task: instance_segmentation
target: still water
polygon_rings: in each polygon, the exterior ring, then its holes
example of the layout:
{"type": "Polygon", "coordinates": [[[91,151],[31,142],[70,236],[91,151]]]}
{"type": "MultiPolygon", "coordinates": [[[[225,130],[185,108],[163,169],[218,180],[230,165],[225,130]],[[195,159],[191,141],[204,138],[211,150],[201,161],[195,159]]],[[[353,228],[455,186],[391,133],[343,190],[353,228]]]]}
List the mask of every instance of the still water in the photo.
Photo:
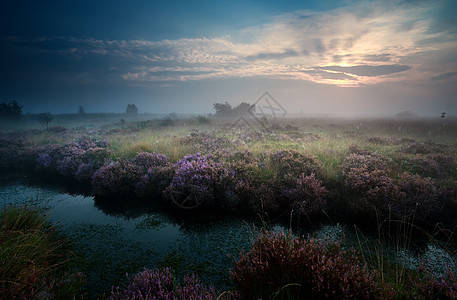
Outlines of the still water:
{"type": "MultiPolygon", "coordinates": [[[[86,275],[86,293],[89,298],[109,294],[112,286],[125,284],[131,276],[145,268],[155,268],[165,266],[173,267],[179,277],[189,273],[197,273],[206,284],[212,284],[220,291],[230,288],[229,272],[234,260],[243,249],[248,250],[257,235],[259,228],[264,225],[259,218],[243,218],[202,212],[191,217],[180,217],[160,209],[147,209],[132,205],[125,207],[118,203],[98,203],[91,197],[72,195],[56,187],[29,185],[22,182],[7,182],[0,186],[0,204],[4,206],[13,205],[26,205],[44,209],[51,222],[62,224],[62,229],[67,235],[72,237],[78,259],[77,268],[86,275]]],[[[442,270],[447,267],[455,268],[453,257],[436,243],[429,242],[420,252],[409,250],[395,250],[395,260],[412,268],[418,264],[419,256],[436,270],[442,270]]],[[[319,226],[305,234],[328,240],[340,240],[344,234],[347,244],[357,245],[360,240],[351,228],[336,224],[319,226]]],[[[270,222],[270,229],[287,231],[289,226],[280,223],[270,222]]]]}

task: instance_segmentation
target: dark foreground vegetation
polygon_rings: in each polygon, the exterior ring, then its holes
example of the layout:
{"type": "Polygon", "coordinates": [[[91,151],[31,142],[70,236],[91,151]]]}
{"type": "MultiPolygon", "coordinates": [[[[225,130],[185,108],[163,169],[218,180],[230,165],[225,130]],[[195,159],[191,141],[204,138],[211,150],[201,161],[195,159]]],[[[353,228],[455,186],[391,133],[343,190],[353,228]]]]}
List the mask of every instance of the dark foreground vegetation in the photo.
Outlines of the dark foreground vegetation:
{"type": "MultiPolygon", "coordinates": [[[[379,244],[406,239],[410,243],[418,234],[446,241],[451,247],[454,241],[453,230],[457,219],[456,196],[457,186],[456,141],[457,124],[452,120],[367,120],[305,119],[283,120],[264,128],[234,127],[221,121],[196,119],[178,120],[169,118],[153,121],[127,122],[106,128],[80,128],[50,127],[46,130],[32,130],[0,134],[0,171],[9,176],[20,174],[75,187],[79,193],[94,194],[96,201],[105,202],[120,198],[124,201],[164,204],[171,211],[187,211],[188,215],[198,210],[235,212],[241,215],[257,214],[265,218],[288,216],[307,224],[331,220],[352,224],[368,233],[388,232],[387,236],[378,233],[379,244]]],[[[452,269],[434,273],[423,265],[407,270],[386,259],[380,246],[372,257],[366,256],[366,248],[346,249],[341,243],[305,239],[288,234],[263,231],[249,252],[240,254],[230,274],[234,289],[223,294],[228,297],[251,299],[299,299],[306,295],[313,299],[394,298],[457,298],[457,282],[452,269]]],[[[140,272],[127,287],[114,288],[110,297],[120,299],[137,297],[183,299],[189,294],[194,298],[213,299],[222,293],[200,283],[196,275],[175,279],[172,269],[166,268],[140,272]]],[[[16,285],[28,286],[29,278],[7,276],[0,287],[12,295],[16,285]]],[[[38,295],[54,296],[46,284],[56,275],[44,274],[39,285],[30,284],[38,295]]],[[[1,238],[2,253],[11,247],[1,238]]]]}

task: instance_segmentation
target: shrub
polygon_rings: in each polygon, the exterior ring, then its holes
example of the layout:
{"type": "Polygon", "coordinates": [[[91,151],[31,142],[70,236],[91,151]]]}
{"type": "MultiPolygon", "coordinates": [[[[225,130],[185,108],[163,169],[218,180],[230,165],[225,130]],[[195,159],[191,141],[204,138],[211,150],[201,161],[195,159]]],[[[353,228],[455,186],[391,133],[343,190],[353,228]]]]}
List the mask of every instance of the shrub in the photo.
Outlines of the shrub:
{"type": "Polygon", "coordinates": [[[211,160],[209,156],[197,153],[193,155],[187,155],[182,159],[176,163],[176,167],[175,174],[169,186],[164,191],[165,198],[183,208],[193,208],[203,203],[210,204],[214,203],[215,197],[215,186],[222,176],[227,172],[222,165],[211,160]]]}
{"type": "Polygon", "coordinates": [[[146,171],[150,169],[157,169],[163,167],[165,167],[171,165],[171,163],[169,159],[166,155],[146,152],[140,152],[132,159],[132,163],[140,167],[146,171]]]}
{"type": "Polygon", "coordinates": [[[425,154],[438,153],[442,153],[444,146],[445,145],[439,145],[432,142],[421,142],[413,140],[413,141],[402,147],[401,150],[402,152],[412,154],[425,154]]]}
{"type": "Polygon", "coordinates": [[[163,191],[170,183],[173,177],[175,170],[174,166],[171,163],[166,155],[144,152],[140,152],[133,158],[132,163],[140,168],[144,173],[144,174],[135,186],[135,193],[145,198],[160,195],[163,191]]]}
{"type": "Polygon", "coordinates": [[[417,271],[410,274],[408,281],[411,287],[409,292],[406,296],[414,295],[414,298],[419,299],[457,299],[457,279],[454,272],[448,270],[443,274],[437,274],[429,270],[421,265],[417,271]]]}
{"type": "Polygon", "coordinates": [[[407,166],[413,172],[425,177],[442,178],[446,178],[449,172],[454,164],[452,157],[441,153],[431,154],[424,156],[418,154],[412,158],[407,159],[407,166]]]}
{"type": "Polygon", "coordinates": [[[431,178],[423,178],[418,175],[414,175],[404,172],[399,179],[399,184],[401,189],[405,194],[404,201],[403,203],[399,202],[395,203],[392,207],[393,213],[399,215],[413,215],[413,214],[422,219],[426,219],[430,216],[439,212],[442,208],[444,204],[441,197],[446,191],[437,187],[431,178]]]}
{"type": "Polygon", "coordinates": [[[352,191],[356,193],[350,200],[349,204],[356,212],[364,214],[368,216],[374,216],[375,210],[388,214],[392,205],[397,208],[399,203],[403,203],[405,196],[404,192],[400,188],[394,181],[394,180],[386,175],[384,171],[378,170],[369,171],[366,167],[361,167],[359,168],[353,168],[348,172],[345,173],[345,183],[352,191]]]}
{"type": "Polygon", "coordinates": [[[371,137],[367,138],[367,141],[374,144],[383,145],[397,145],[401,142],[399,140],[393,137],[384,137],[374,136],[376,137],[371,137]]]}
{"type": "Polygon", "coordinates": [[[107,163],[93,174],[92,183],[94,191],[97,196],[107,196],[111,195],[124,196],[128,196],[134,193],[137,184],[141,181],[144,174],[143,169],[128,161],[120,161],[116,162],[107,163]]]}
{"type": "Polygon", "coordinates": [[[119,287],[113,288],[109,299],[177,299],[216,299],[217,295],[213,287],[207,287],[201,284],[197,276],[193,274],[185,277],[181,285],[174,276],[172,271],[169,267],[156,270],[149,270],[147,269],[137,274],[129,285],[122,291],[121,291],[119,287]]]}
{"type": "Polygon", "coordinates": [[[9,135],[4,135],[0,133],[0,171],[9,171],[16,169],[18,169],[19,165],[20,155],[24,148],[25,148],[25,144],[22,138],[17,136],[9,135]]]}
{"type": "Polygon", "coordinates": [[[343,174],[348,174],[353,169],[364,169],[369,172],[377,170],[381,170],[387,173],[393,163],[391,159],[374,153],[367,153],[361,154],[357,153],[353,153],[347,156],[342,166],[343,174]]]}
{"type": "Polygon", "coordinates": [[[108,149],[99,146],[94,140],[82,138],[75,142],[67,143],[63,145],[50,145],[38,147],[38,155],[36,159],[36,170],[43,171],[51,175],[62,175],[68,177],[74,177],[79,180],[89,180],[94,172],[103,165],[104,161],[108,158],[111,153],[108,149]]]}
{"type": "Polygon", "coordinates": [[[231,279],[236,290],[246,299],[298,299],[302,298],[313,299],[371,299],[375,298],[377,287],[375,280],[375,274],[366,267],[361,265],[354,251],[343,251],[338,243],[328,244],[314,240],[304,240],[282,233],[264,232],[258,237],[251,250],[247,253],[242,252],[231,271],[231,279]]]}
{"type": "Polygon", "coordinates": [[[326,209],[327,205],[326,199],[328,192],[326,188],[322,186],[322,182],[316,178],[314,174],[305,177],[302,173],[296,181],[296,186],[292,188],[283,190],[282,197],[288,203],[290,207],[294,209],[299,213],[308,216],[322,211],[326,209]]]}
{"type": "Polygon", "coordinates": [[[356,212],[373,217],[376,209],[379,212],[388,214],[390,212],[392,205],[395,206],[404,201],[405,194],[395,182],[388,174],[391,170],[392,160],[383,156],[374,153],[366,154],[362,154],[352,153],[347,157],[342,165],[342,169],[345,180],[345,184],[353,194],[349,202],[349,206],[356,212]]]}
{"type": "Polygon", "coordinates": [[[222,137],[217,137],[214,132],[208,133],[209,132],[192,131],[189,135],[184,137],[180,139],[180,143],[187,145],[192,145],[194,150],[199,151],[205,153],[213,153],[220,149],[226,148],[230,145],[230,141],[226,138],[222,137]]]}
{"type": "Polygon", "coordinates": [[[239,208],[244,208],[256,213],[275,213],[279,210],[280,206],[278,194],[278,189],[279,183],[274,179],[260,180],[253,178],[245,178],[243,179],[237,179],[234,188],[235,194],[238,200],[239,208]]]}
{"type": "Polygon", "coordinates": [[[304,155],[299,152],[295,150],[278,150],[278,151],[271,153],[269,157],[270,163],[277,171],[277,176],[283,180],[293,179],[293,182],[300,174],[304,173],[305,175],[316,174],[317,178],[321,176],[323,172],[323,166],[315,157],[311,156],[304,155]]]}

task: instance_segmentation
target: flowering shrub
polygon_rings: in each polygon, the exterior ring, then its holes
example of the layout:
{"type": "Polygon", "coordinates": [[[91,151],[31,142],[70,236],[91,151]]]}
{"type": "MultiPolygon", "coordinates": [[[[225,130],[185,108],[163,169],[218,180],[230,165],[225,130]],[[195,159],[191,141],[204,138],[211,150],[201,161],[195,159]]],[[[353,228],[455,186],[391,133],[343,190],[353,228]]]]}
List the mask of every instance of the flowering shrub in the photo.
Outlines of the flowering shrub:
{"type": "Polygon", "coordinates": [[[457,299],[457,280],[456,276],[454,272],[448,270],[443,274],[439,275],[435,273],[428,270],[422,266],[420,266],[418,271],[413,273],[408,280],[414,293],[418,299],[457,299]]]}
{"type": "Polygon", "coordinates": [[[301,214],[306,215],[310,215],[321,211],[326,209],[327,204],[326,199],[328,192],[326,188],[322,186],[322,182],[316,178],[314,174],[305,177],[302,173],[297,180],[295,188],[285,189],[282,194],[282,198],[292,206],[290,207],[295,209],[301,214]]]}
{"type": "Polygon", "coordinates": [[[441,153],[443,150],[443,146],[445,145],[439,145],[432,142],[421,142],[413,140],[413,141],[409,143],[401,148],[402,152],[412,154],[422,154],[441,153]]]}
{"type": "Polygon", "coordinates": [[[140,152],[133,158],[132,163],[143,170],[144,174],[136,184],[135,189],[136,194],[144,198],[155,197],[161,194],[165,188],[169,185],[173,177],[175,169],[166,155],[144,152],[140,152]]]}
{"type": "Polygon", "coordinates": [[[144,152],[140,152],[132,159],[132,163],[142,168],[146,171],[150,169],[154,169],[155,170],[159,168],[164,167],[171,165],[170,159],[166,156],[167,155],[144,152]]]}
{"type": "Polygon", "coordinates": [[[397,145],[401,142],[399,140],[393,137],[382,137],[376,136],[374,137],[370,137],[366,140],[369,142],[374,144],[383,145],[397,145]]]}
{"type": "Polygon", "coordinates": [[[231,279],[237,292],[245,299],[327,299],[374,299],[376,294],[377,286],[375,279],[375,274],[366,267],[361,265],[359,260],[353,251],[343,251],[338,243],[327,244],[314,240],[303,240],[283,233],[263,232],[257,239],[253,246],[252,250],[247,253],[242,252],[231,271],[231,279]]]}
{"type": "Polygon", "coordinates": [[[437,187],[431,178],[423,178],[418,175],[414,175],[404,172],[399,179],[399,184],[401,189],[405,194],[404,201],[403,203],[399,202],[395,203],[392,207],[392,211],[398,215],[415,215],[420,218],[425,219],[441,210],[444,204],[441,200],[441,195],[447,192],[446,191],[437,187]]]}
{"type": "Polygon", "coordinates": [[[117,162],[113,162],[106,164],[94,173],[92,180],[92,184],[95,194],[99,196],[118,195],[123,195],[125,196],[133,193],[138,182],[140,182],[144,174],[142,169],[129,161],[119,161],[117,162]]]}
{"type": "Polygon", "coordinates": [[[2,134],[0,132],[0,171],[10,171],[13,169],[17,169],[18,165],[17,163],[20,155],[22,151],[25,146],[25,144],[22,138],[17,136],[2,134]]]}
{"type": "Polygon", "coordinates": [[[245,179],[238,179],[235,184],[234,190],[238,200],[238,207],[246,209],[256,213],[263,213],[261,212],[273,213],[277,212],[280,207],[278,192],[278,182],[272,179],[262,181],[260,180],[243,178],[245,179]]]}
{"type": "Polygon", "coordinates": [[[342,166],[343,174],[347,174],[351,172],[351,169],[364,169],[369,172],[376,170],[381,170],[386,172],[390,169],[393,162],[392,160],[386,157],[373,153],[369,153],[361,154],[357,153],[353,153],[347,156],[342,166]]]}
{"type": "Polygon", "coordinates": [[[111,153],[108,149],[96,146],[98,145],[94,140],[82,138],[75,142],[67,143],[63,145],[51,145],[38,147],[38,156],[36,159],[36,168],[40,171],[44,171],[52,175],[57,174],[69,177],[74,177],[79,180],[90,180],[94,172],[103,165],[104,161],[108,158],[111,153]]]}
{"type": "Polygon", "coordinates": [[[368,215],[372,215],[376,210],[388,213],[392,206],[397,207],[402,204],[405,197],[404,193],[392,178],[388,177],[385,172],[377,169],[369,171],[367,167],[362,167],[358,168],[351,168],[350,171],[345,173],[345,183],[352,191],[356,192],[357,195],[351,199],[350,206],[357,211],[363,213],[368,213],[368,215]]]}
{"type": "Polygon", "coordinates": [[[315,174],[319,177],[323,172],[323,166],[315,157],[311,156],[304,155],[299,152],[295,150],[278,150],[278,151],[271,153],[269,157],[272,166],[277,169],[277,176],[282,179],[286,180],[291,179],[295,180],[299,175],[303,173],[306,175],[315,174]]]}
{"type": "Polygon", "coordinates": [[[226,148],[230,145],[230,141],[226,138],[216,136],[215,132],[207,133],[209,132],[204,132],[194,131],[188,136],[181,138],[180,142],[186,145],[192,145],[195,151],[200,151],[206,153],[212,153],[220,149],[226,148]]]}
{"type": "Polygon", "coordinates": [[[197,153],[193,155],[187,155],[182,159],[176,163],[176,167],[175,174],[169,186],[164,191],[164,195],[167,199],[184,208],[193,208],[205,202],[207,204],[213,204],[215,200],[215,190],[220,183],[226,181],[224,180],[232,174],[226,169],[222,163],[217,163],[211,160],[211,156],[207,155],[203,155],[197,153]]]}
{"type": "Polygon", "coordinates": [[[437,153],[435,154],[430,154],[425,156],[417,154],[416,156],[407,160],[407,167],[413,172],[425,177],[442,178],[447,177],[449,172],[454,164],[452,157],[441,153],[437,153]]]}
{"type": "Polygon", "coordinates": [[[178,300],[183,299],[216,299],[217,295],[213,287],[207,287],[201,284],[197,276],[193,274],[185,277],[182,284],[179,283],[174,276],[170,267],[157,270],[149,270],[147,269],[137,274],[129,285],[122,291],[121,291],[119,287],[113,288],[109,299],[113,300],[118,299],[174,299],[178,300]]]}

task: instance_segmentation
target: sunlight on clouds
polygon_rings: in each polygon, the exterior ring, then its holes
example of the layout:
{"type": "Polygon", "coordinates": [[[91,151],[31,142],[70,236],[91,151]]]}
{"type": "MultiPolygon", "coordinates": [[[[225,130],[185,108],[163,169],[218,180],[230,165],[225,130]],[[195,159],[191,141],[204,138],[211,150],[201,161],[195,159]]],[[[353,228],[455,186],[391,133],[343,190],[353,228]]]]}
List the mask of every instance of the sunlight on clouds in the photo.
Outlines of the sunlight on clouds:
{"type": "Polygon", "coordinates": [[[224,36],[217,38],[206,38],[151,41],[132,40],[122,41],[78,40],[69,41],[72,53],[85,56],[89,52],[95,55],[116,56],[127,59],[120,78],[131,81],[183,81],[224,78],[266,77],[276,79],[292,79],[345,87],[353,87],[361,85],[370,85],[384,82],[417,81],[425,81],[431,78],[449,78],[439,75],[456,69],[456,62],[443,61],[438,64],[433,56],[457,49],[457,38],[444,30],[438,32],[430,30],[433,19],[428,14],[431,8],[441,2],[421,2],[403,3],[392,1],[386,6],[384,1],[373,2],[354,2],[348,6],[330,11],[319,12],[299,11],[278,16],[270,23],[247,28],[230,36],[224,36]]]}

